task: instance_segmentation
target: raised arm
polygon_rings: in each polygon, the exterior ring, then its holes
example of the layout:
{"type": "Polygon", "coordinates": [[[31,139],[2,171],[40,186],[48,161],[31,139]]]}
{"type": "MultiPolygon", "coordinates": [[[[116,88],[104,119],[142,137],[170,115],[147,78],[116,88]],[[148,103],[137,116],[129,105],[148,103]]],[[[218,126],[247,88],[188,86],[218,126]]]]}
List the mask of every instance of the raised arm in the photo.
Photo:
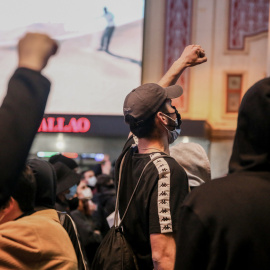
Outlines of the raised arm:
{"type": "Polygon", "coordinates": [[[57,49],[57,44],[51,39],[47,35],[30,33],[20,40],[18,47],[19,60],[17,69],[9,81],[7,93],[0,109],[0,201],[0,208],[8,200],[11,190],[16,183],[16,179],[24,165],[30,149],[33,140],[42,119],[46,103],[50,88],[50,83],[46,78],[42,76],[40,72],[46,65],[50,56],[56,53],[57,49]]]}
{"type": "Polygon", "coordinates": [[[202,49],[200,45],[188,45],[184,50],[180,57],[175,61],[166,73],[161,79],[161,80],[157,83],[163,87],[167,87],[176,83],[178,79],[186,68],[201,64],[207,61],[207,59],[205,55],[205,51],[202,49]]]}

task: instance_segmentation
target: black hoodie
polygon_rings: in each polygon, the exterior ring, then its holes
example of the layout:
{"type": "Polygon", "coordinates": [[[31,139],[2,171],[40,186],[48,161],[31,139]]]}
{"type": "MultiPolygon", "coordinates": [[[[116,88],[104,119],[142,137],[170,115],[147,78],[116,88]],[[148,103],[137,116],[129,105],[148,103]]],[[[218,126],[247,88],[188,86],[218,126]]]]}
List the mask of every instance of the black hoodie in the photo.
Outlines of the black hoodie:
{"type": "Polygon", "coordinates": [[[205,269],[209,270],[214,269],[258,269],[262,270],[270,269],[270,235],[269,231],[270,225],[270,77],[258,82],[249,89],[243,98],[239,109],[238,122],[231,159],[230,159],[228,176],[204,184],[191,192],[184,202],[181,208],[181,215],[177,237],[177,249],[175,269],[205,269]]]}
{"type": "MultiPolygon", "coordinates": [[[[38,212],[48,208],[54,209],[55,208],[57,179],[56,172],[52,164],[44,160],[34,159],[28,159],[27,163],[31,168],[35,176],[36,180],[37,189],[36,193],[35,208],[38,212]]],[[[78,263],[78,270],[88,270],[87,262],[85,258],[84,251],[80,243],[79,238],[76,227],[73,221],[70,216],[63,212],[62,213],[58,212],[58,214],[60,221],[64,228],[67,232],[73,245],[77,257],[78,263]]]]}
{"type": "Polygon", "coordinates": [[[56,173],[52,165],[48,162],[43,160],[35,159],[30,159],[27,161],[27,165],[29,165],[33,172],[36,179],[36,183],[37,187],[36,194],[35,207],[39,207],[50,208],[54,209],[55,202],[56,198],[56,173]]]}
{"type": "Polygon", "coordinates": [[[250,88],[243,98],[239,111],[238,124],[234,142],[233,151],[229,166],[229,172],[231,173],[239,171],[254,171],[259,172],[266,171],[270,172],[270,78],[266,78],[258,82],[250,88]]]}

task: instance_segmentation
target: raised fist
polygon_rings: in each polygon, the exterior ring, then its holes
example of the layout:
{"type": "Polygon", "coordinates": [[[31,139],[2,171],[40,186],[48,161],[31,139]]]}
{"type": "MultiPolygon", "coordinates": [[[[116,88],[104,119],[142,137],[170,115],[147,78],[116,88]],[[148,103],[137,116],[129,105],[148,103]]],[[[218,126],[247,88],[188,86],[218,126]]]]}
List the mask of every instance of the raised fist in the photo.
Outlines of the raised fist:
{"type": "Polygon", "coordinates": [[[46,65],[50,57],[56,53],[58,48],[57,43],[53,40],[46,34],[34,33],[28,33],[22,38],[21,38],[18,44],[18,57],[19,55],[18,63],[18,67],[24,67],[38,71],[41,71],[46,65]]]}

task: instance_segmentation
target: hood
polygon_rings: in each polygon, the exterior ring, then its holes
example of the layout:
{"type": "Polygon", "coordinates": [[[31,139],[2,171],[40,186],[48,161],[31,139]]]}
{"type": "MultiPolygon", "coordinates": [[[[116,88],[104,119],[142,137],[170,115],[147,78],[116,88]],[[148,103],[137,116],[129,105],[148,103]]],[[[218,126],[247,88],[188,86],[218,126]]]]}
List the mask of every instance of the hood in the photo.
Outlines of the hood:
{"type": "Polygon", "coordinates": [[[32,169],[36,179],[37,187],[35,206],[35,207],[39,207],[54,208],[56,196],[56,174],[52,164],[46,161],[37,159],[28,159],[27,163],[31,168],[32,169]]]}
{"type": "Polygon", "coordinates": [[[204,149],[200,144],[194,143],[179,143],[170,147],[170,155],[183,167],[187,174],[190,188],[201,185],[203,183],[211,180],[211,176],[210,163],[206,153],[204,149]]]}
{"type": "Polygon", "coordinates": [[[241,171],[270,171],[270,77],[257,82],[247,91],[242,100],[239,110],[237,127],[234,142],[232,154],[229,164],[229,173],[241,171]]]}

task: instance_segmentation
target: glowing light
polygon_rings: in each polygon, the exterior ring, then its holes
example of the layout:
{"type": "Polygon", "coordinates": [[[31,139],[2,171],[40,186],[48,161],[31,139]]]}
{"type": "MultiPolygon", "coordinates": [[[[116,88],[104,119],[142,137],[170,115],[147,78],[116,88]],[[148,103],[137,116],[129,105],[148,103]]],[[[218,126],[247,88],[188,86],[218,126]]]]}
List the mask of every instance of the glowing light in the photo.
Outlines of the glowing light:
{"type": "Polygon", "coordinates": [[[56,143],[56,148],[58,148],[60,150],[64,148],[65,146],[64,142],[63,141],[59,141],[57,142],[56,143]]]}
{"type": "Polygon", "coordinates": [[[75,159],[79,156],[78,155],[77,153],[69,152],[62,152],[62,155],[67,157],[70,158],[75,159]]]}
{"type": "Polygon", "coordinates": [[[182,142],[184,143],[188,143],[189,141],[189,137],[185,136],[184,135],[182,142]]]}
{"type": "Polygon", "coordinates": [[[48,158],[54,155],[59,154],[59,152],[45,152],[41,151],[37,153],[37,156],[40,157],[44,158],[48,158]]]}
{"type": "Polygon", "coordinates": [[[104,154],[96,154],[95,159],[97,161],[102,161],[104,158],[104,154]]]}

